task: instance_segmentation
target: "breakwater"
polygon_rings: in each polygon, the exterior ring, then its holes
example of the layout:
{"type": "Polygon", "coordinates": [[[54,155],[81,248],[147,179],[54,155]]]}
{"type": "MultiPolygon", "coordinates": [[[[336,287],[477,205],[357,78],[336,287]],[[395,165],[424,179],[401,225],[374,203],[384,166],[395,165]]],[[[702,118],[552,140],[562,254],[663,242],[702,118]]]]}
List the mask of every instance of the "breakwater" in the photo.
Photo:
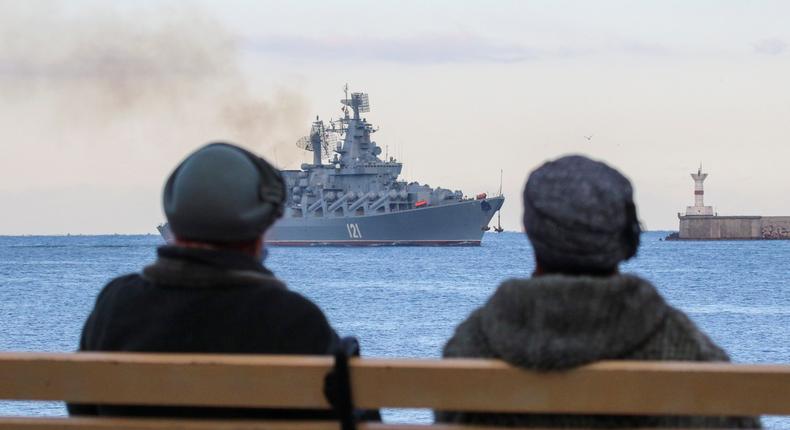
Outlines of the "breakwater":
{"type": "Polygon", "coordinates": [[[679,233],[668,236],[667,240],[790,240],[790,216],[765,217],[761,216],[719,216],[679,215],[679,233]]]}

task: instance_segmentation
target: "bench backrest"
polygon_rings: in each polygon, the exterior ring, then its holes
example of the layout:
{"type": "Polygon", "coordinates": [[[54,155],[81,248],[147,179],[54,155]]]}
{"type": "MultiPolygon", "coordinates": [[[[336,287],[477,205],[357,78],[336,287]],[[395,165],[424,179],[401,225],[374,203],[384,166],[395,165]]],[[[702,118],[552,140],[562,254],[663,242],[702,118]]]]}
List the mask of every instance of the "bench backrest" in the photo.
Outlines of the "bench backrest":
{"type": "MultiPolygon", "coordinates": [[[[521,370],[495,360],[430,360],[357,358],[350,361],[352,394],[355,406],[362,408],[424,408],[473,411],[612,414],[741,415],[790,415],[790,365],[738,365],[719,363],[609,361],[597,363],[565,372],[538,373],[521,370]]],[[[305,408],[330,408],[323,394],[324,377],[333,367],[333,357],[297,356],[156,354],[122,353],[0,353],[0,399],[27,400],[56,400],[80,403],[305,408]]]]}

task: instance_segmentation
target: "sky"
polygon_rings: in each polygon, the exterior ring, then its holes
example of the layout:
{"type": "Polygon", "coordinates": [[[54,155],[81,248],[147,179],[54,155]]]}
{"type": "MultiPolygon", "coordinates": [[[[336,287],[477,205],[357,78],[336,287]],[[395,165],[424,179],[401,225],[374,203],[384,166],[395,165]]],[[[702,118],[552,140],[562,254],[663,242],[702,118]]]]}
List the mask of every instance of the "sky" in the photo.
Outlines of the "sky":
{"type": "Polygon", "coordinates": [[[150,233],[162,222],[161,189],[167,175],[187,154],[211,140],[233,141],[256,151],[283,168],[296,168],[311,157],[293,143],[308,132],[311,119],[338,117],[343,85],[370,94],[368,120],[380,127],[373,139],[404,164],[404,178],[473,194],[498,192],[501,169],[506,200],[501,221],[507,230],[521,230],[521,191],[529,172],[547,160],[577,152],[610,163],[633,181],[640,219],[648,230],[677,230],[677,214],[694,201],[691,174],[701,163],[708,174],[705,200],[721,215],[790,215],[790,25],[790,3],[783,1],[479,1],[277,2],[255,1],[27,1],[0,0],[0,151],[0,234],[67,234],[150,233]]]}

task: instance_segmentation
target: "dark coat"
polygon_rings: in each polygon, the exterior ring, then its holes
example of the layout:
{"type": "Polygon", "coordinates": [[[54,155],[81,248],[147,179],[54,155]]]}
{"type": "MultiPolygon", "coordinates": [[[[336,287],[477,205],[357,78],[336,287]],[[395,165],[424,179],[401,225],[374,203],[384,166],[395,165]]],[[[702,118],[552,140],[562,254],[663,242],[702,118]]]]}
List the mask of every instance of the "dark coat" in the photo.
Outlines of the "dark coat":
{"type": "MultiPolygon", "coordinates": [[[[338,338],[320,309],[306,298],[289,290],[254,258],[237,252],[182,248],[166,246],[159,249],[157,261],[143,270],[142,274],[131,274],[114,279],[100,292],[93,310],[86,321],[80,343],[80,351],[109,351],[266,354],[294,354],[317,355],[330,354],[338,338]]],[[[265,410],[224,408],[139,407],[69,404],[68,409],[71,415],[91,415],[298,418],[329,418],[331,414],[324,411],[265,410]]]]}
{"type": "MultiPolygon", "coordinates": [[[[596,277],[548,275],[527,279],[517,279],[504,282],[485,305],[475,311],[459,326],[444,348],[444,357],[498,358],[523,368],[544,371],[563,370],[600,360],[622,359],[629,360],[729,361],[726,353],[701,332],[685,314],[667,304],[651,284],[635,276],[623,275],[596,277]]],[[[710,427],[759,427],[759,419],[716,417],[551,415],[547,414],[493,414],[450,412],[436,412],[437,421],[531,427],[710,427]]]]}

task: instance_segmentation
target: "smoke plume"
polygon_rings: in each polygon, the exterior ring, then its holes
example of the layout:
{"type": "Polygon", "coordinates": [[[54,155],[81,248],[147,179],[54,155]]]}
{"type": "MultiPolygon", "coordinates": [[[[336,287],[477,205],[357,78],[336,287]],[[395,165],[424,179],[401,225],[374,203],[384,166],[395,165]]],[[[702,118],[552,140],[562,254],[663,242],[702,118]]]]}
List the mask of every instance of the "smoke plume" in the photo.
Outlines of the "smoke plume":
{"type": "Polygon", "coordinates": [[[301,156],[292,144],[304,131],[306,102],[297,92],[271,84],[262,75],[257,82],[244,72],[236,39],[205,11],[175,3],[157,7],[127,6],[122,9],[105,2],[92,5],[35,1],[23,2],[0,0],[0,129],[8,140],[1,147],[15,148],[16,153],[0,162],[0,170],[43,187],[50,185],[38,172],[36,177],[28,173],[31,163],[47,170],[49,181],[64,184],[94,183],[98,180],[124,184],[159,183],[168,170],[188,152],[211,139],[234,141],[285,165],[301,156]]]}

